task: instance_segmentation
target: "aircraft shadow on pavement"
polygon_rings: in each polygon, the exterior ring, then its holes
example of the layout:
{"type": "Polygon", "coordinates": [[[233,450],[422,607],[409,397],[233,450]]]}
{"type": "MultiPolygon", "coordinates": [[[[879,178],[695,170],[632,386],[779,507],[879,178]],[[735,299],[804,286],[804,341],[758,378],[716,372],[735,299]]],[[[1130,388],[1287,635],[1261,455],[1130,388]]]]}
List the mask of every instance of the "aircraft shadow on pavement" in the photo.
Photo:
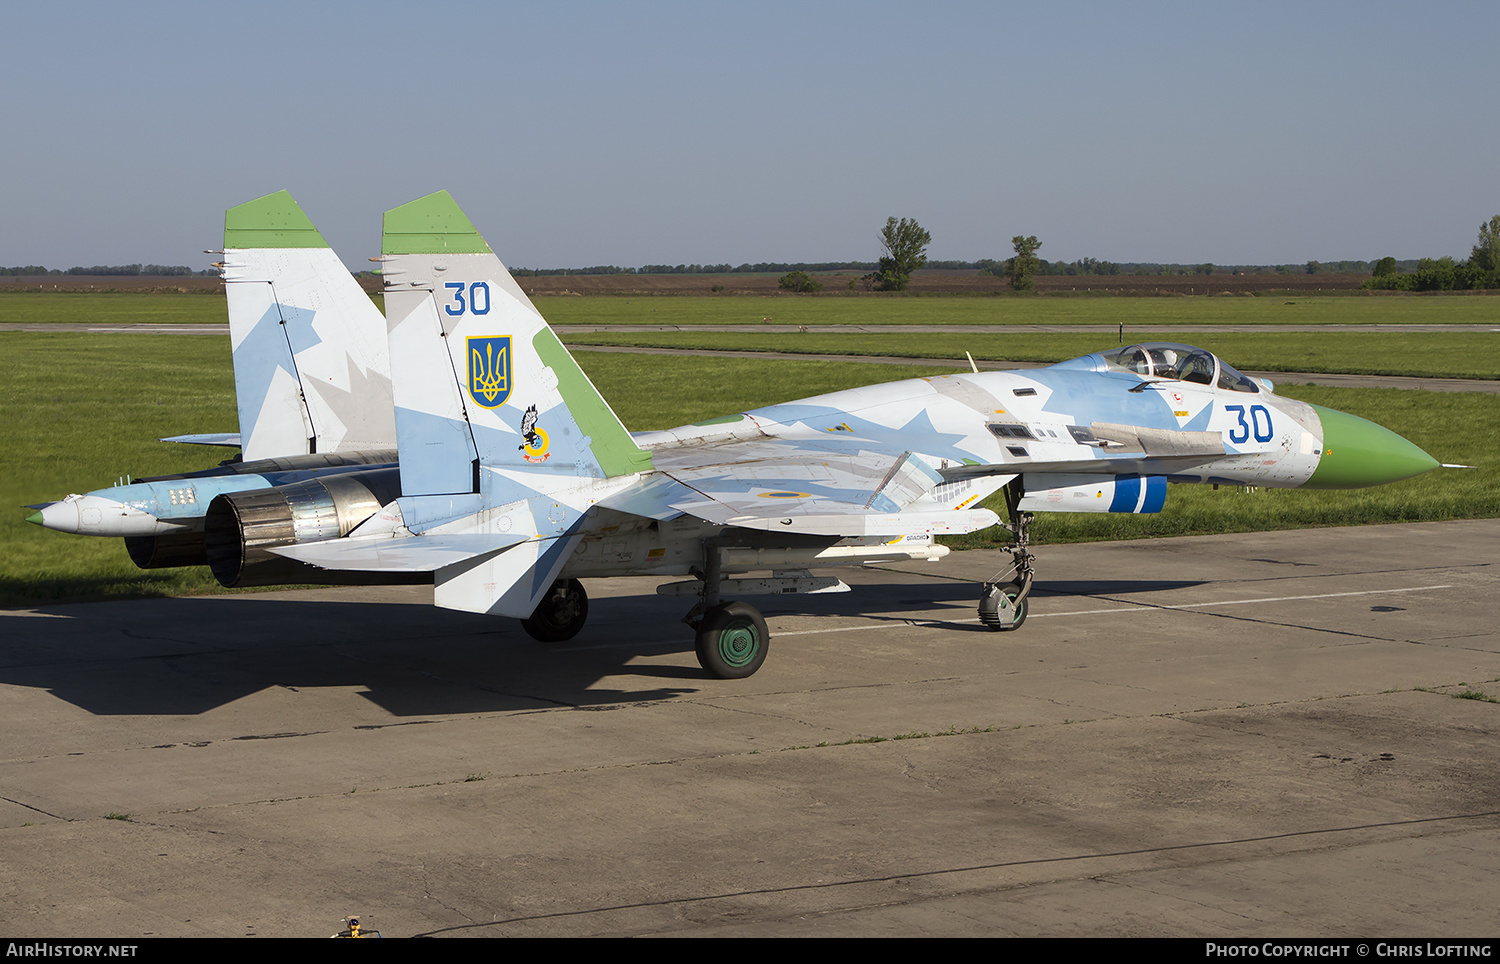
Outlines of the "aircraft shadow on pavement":
{"type": "MultiPolygon", "coordinates": [[[[696,663],[691,630],[680,622],[689,600],[648,595],[593,598],[589,622],[576,639],[556,644],[538,643],[527,636],[516,620],[436,609],[418,591],[410,599],[375,602],[270,599],[251,595],[154,599],[44,607],[34,616],[7,616],[0,648],[0,684],[41,689],[96,715],[195,715],[270,688],[349,687],[396,717],[488,712],[670,699],[737,684],[709,679],[696,663]],[[599,684],[615,678],[656,685],[614,689],[599,684]]],[[[973,622],[978,592],[972,582],[916,578],[857,586],[849,593],[754,598],[766,616],[947,622],[956,631],[985,631],[973,622]]],[[[1156,580],[1111,580],[1037,583],[1036,597],[1116,595],[1188,587],[1199,583],[1156,580]]]]}

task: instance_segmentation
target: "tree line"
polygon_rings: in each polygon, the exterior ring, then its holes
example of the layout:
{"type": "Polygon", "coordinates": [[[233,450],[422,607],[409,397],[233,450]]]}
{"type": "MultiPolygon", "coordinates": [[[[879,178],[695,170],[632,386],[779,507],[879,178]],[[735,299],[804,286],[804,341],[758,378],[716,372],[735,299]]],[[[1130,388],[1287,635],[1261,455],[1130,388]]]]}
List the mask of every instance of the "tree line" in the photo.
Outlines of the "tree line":
{"type": "Polygon", "coordinates": [[[47,268],[37,265],[9,267],[0,267],[0,276],[32,276],[53,275],[92,276],[139,276],[162,277],[191,276],[216,276],[219,271],[211,269],[196,271],[186,266],[170,266],[151,264],[134,264],[130,265],[80,267],[76,266],[65,270],[47,268]]]}
{"type": "MultiPolygon", "coordinates": [[[[780,286],[792,291],[815,292],[822,287],[809,273],[845,270],[867,272],[861,279],[870,287],[887,291],[906,290],[913,272],[923,269],[973,270],[1007,279],[1015,291],[1034,291],[1036,276],[1082,276],[1294,273],[1372,273],[1364,288],[1419,291],[1500,288],[1500,214],[1481,224],[1478,239],[1468,259],[1459,261],[1450,256],[1403,261],[1388,256],[1374,261],[1305,262],[1301,265],[1245,265],[1124,263],[1088,258],[1052,263],[1036,256],[1043,243],[1034,236],[1015,236],[1012,240],[1014,255],[1008,259],[980,259],[976,261],[929,261],[925,254],[932,236],[913,219],[890,217],[878,236],[884,254],[876,261],[716,264],[648,264],[637,268],[605,265],[582,268],[511,269],[518,277],[636,274],[717,274],[785,272],[780,286]]],[[[217,270],[194,271],[185,266],[134,264],[50,269],[38,265],[0,267],[0,276],[75,275],[94,276],[213,276],[217,270]]]]}
{"type": "Polygon", "coordinates": [[[1382,258],[1373,269],[1373,276],[1361,285],[1367,289],[1420,291],[1500,289],[1500,214],[1480,225],[1478,239],[1468,259],[1459,262],[1450,256],[1420,259],[1414,271],[1402,274],[1393,257],[1382,258]]]}

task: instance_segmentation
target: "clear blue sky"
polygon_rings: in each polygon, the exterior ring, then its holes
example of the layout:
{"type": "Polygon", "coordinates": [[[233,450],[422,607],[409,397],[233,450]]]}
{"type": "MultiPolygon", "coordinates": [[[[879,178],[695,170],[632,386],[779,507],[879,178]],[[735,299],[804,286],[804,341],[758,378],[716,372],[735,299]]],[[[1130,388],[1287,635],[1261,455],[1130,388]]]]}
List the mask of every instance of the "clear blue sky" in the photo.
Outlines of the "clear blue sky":
{"type": "Polygon", "coordinates": [[[932,233],[931,258],[1008,257],[1013,234],[1038,235],[1048,260],[1269,263],[1468,254],[1481,222],[1500,212],[1500,124],[1495,115],[1500,2],[1448,2],[815,2],[282,3],[0,2],[0,265],[67,266],[143,262],[207,266],[202,250],[220,246],[224,208],[286,187],[353,269],[378,252],[381,211],[446,187],[506,262],[521,267],[875,259],[886,216],[914,217],[932,233]]]}

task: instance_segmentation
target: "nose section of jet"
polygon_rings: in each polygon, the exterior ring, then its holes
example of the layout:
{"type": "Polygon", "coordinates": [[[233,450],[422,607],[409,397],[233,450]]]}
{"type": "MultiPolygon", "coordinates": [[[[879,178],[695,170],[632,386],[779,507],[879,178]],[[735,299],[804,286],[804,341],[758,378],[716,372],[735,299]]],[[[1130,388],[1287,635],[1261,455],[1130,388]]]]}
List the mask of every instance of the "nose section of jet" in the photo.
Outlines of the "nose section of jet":
{"type": "Polygon", "coordinates": [[[1407,479],[1438,467],[1439,463],[1424,451],[1403,437],[1373,422],[1336,410],[1314,405],[1322,427],[1323,448],[1317,468],[1303,487],[1310,488],[1352,488],[1373,486],[1407,479]]]}

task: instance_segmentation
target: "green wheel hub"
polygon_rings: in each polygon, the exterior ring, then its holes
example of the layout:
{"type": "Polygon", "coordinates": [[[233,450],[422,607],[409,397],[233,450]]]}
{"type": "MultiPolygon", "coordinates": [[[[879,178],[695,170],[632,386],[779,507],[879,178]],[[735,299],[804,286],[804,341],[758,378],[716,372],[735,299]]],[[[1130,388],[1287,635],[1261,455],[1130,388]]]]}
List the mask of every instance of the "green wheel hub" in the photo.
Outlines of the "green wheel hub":
{"type": "Polygon", "coordinates": [[[731,624],[720,631],[718,638],[718,649],[720,656],[726,664],[736,667],[746,666],[753,660],[762,642],[752,620],[741,618],[734,620],[731,624]]]}
{"type": "Polygon", "coordinates": [[[763,663],[768,652],[769,634],[763,616],[750,605],[738,601],[716,606],[708,611],[698,626],[695,647],[700,664],[710,675],[722,679],[742,679],[753,675],[763,663]]]}

